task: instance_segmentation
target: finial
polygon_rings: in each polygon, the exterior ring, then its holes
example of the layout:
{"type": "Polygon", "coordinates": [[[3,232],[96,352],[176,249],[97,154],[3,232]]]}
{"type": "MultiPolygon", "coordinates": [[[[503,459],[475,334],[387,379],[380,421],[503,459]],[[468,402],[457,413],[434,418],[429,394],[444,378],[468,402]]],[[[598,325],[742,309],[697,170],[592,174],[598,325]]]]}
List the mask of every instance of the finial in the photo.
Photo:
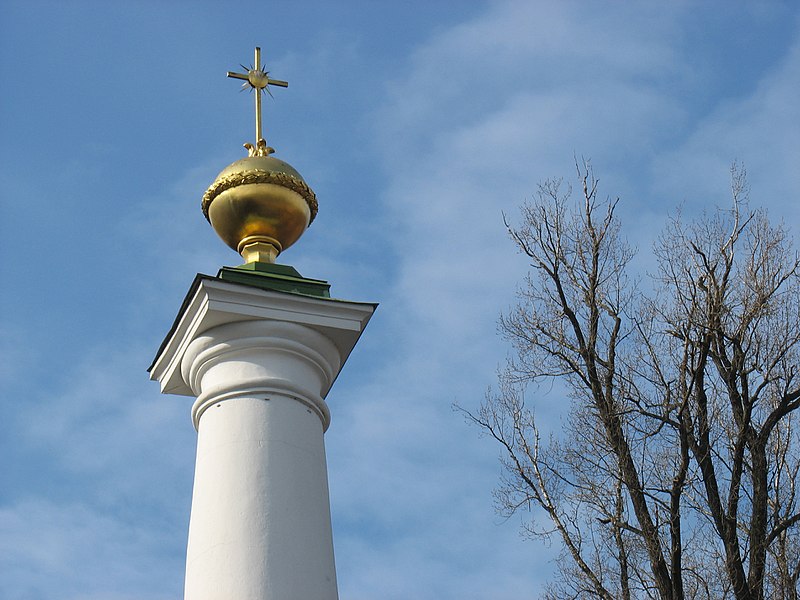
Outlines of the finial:
{"type": "Polygon", "coordinates": [[[262,116],[261,99],[262,91],[270,94],[269,85],[288,88],[288,82],[269,78],[269,73],[261,63],[261,48],[256,46],[253,66],[248,68],[244,65],[240,65],[247,73],[226,72],[228,77],[243,80],[242,89],[249,88],[255,92],[256,136],[256,147],[248,143],[244,145],[248,150],[248,156],[267,156],[275,150],[267,146],[262,134],[262,116]]]}
{"type": "Polygon", "coordinates": [[[269,86],[289,87],[287,82],[271,79],[260,60],[260,49],[256,47],[254,65],[249,68],[243,65],[244,73],[228,72],[228,77],[244,80],[243,89],[253,89],[256,99],[256,143],[245,143],[249,156],[238,160],[224,169],[204,194],[201,206],[204,216],[208,219],[215,231],[229,247],[240,253],[247,263],[274,263],[278,255],[297,241],[315,218],[318,208],[316,196],[300,175],[291,165],[270,155],[274,152],[261,135],[261,91],[269,92],[269,86]]]}

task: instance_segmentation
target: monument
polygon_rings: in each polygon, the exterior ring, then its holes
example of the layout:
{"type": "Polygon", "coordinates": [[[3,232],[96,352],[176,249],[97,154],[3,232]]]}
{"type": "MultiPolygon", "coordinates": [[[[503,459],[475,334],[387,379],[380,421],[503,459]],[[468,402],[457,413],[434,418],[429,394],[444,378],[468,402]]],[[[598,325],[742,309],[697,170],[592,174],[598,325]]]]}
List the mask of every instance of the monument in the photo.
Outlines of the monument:
{"type": "Polygon", "coordinates": [[[331,420],[325,398],[377,305],[331,299],[328,282],[303,277],[292,267],[275,263],[277,257],[299,239],[317,215],[318,206],[315,194],[294,167],[274,157],[262,134],[261,97],[272,86],[287,87],[289,83],[271,78],[261,62],[260,49],[256,47],[254,64],[243,73],[228,72],[229,77],[243,80],[256,96],[256,143],[245,143],[249,155],[223,169],[202,198],[202,212],[222,240],[243,257],[243,265],[221,268],[215,277],[198,273],[149,370],[151,379],[159,382],[162,393],[196,397],[190,413],[198,434],[196,463],[186,561],[185,600],[326,600],[338,598],[332,537],[326,461],[323,436],[331,420]]]}

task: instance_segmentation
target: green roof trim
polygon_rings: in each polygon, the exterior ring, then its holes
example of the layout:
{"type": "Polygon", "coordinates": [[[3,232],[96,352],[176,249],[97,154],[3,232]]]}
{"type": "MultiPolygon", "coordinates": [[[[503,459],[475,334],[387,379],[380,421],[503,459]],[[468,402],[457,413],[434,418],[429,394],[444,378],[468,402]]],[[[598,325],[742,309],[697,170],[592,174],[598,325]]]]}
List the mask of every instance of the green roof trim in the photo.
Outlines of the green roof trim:
{"type": "Polygon", "coordinates": [[[224,281],[246,285],[266,290],[286,292],[322,298],[330,298],[330,285],[328,281],[304,278],[292,266],[258,262],[253,262],[235,267],[222,267],[219,271],[217,277],[224,281]]]}

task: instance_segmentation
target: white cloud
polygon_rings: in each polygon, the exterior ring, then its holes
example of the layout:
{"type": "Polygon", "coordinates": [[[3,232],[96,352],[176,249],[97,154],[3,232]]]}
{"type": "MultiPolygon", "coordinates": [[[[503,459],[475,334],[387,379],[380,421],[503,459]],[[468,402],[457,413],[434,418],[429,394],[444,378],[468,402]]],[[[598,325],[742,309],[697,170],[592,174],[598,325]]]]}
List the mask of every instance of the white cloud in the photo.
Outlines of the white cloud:
{"type": "Polygon", "coordinates": [[[721,103],[703,119],[686,139],[674,149],[659,156],[653,163],[653,180],[663,187],[659,195],[673,195],[675,202],[685,200],[690,204],[728,204],[729,169],[733,161],[738,161],[746,167],[753,192],[752,200],[755,205],[767,206],[778,216],[796,222],[800,214],[796,193],[800,186],[800,173],[796,167],[800,160],[800,141],[797,134],[797,124],[800,120],[800,105],[797,101],[797,92],[800,87],[800,36],[796,35],[783,60],[760,80],[751,94],[721,103]]]}
{"type": "Polygon", "coordinates": [[[141,598],[156,600],[178,597],[182,584],[180,575],[182,564],[176,558],[174,532],[168,529],[159,529],[152,524],[127,521],[90,507],[53,498],[48,499],[19,499],[15,504],[0,507],[0,588],[0,595],[6,598],[83,600],[87,599],[130,600],[141,598]]]}

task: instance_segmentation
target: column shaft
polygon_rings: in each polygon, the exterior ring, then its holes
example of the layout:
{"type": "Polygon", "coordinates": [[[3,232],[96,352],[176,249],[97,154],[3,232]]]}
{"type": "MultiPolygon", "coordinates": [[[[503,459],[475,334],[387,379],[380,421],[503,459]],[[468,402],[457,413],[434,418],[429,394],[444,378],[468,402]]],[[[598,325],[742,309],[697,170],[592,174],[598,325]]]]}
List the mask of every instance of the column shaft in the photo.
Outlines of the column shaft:
{"type": "Polygon", "coordinates": [[[198,431],[197,457],[188,544],[185,599],[190,600],[336,600],[337,593],[323,433],[327,423],[327,408],[319,393],[330,385],[331,373],[338,373],[339,357],[331,341],[303,325],[256,321],[216,326],[191,343],[181,366],[185,379],[198,395],[192,412],[198,431]]]}

